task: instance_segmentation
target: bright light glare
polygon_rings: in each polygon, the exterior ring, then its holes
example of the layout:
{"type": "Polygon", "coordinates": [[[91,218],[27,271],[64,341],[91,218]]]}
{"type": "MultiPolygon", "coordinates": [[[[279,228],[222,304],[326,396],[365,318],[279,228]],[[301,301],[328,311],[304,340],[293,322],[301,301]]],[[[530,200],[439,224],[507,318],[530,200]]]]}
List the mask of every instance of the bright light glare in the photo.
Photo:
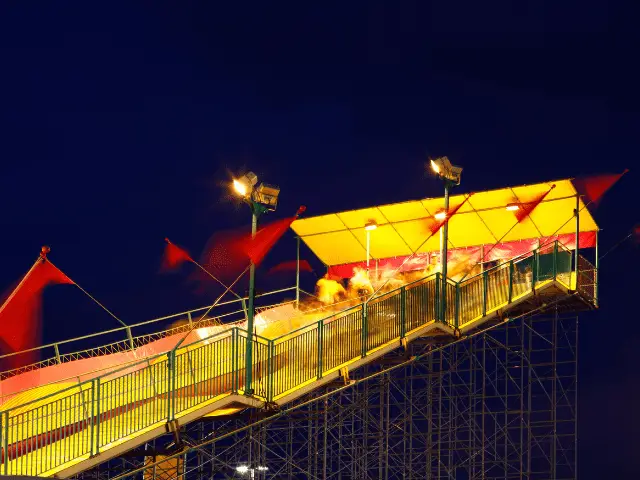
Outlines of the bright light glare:
{"type": "Polygon", "coordinates": [[[236,469],[239,473],[243,474],[248,472],[249,471],[249,467],[246,465],[239,465],[241,466],[237,466],[236,469]]]}
{"type": "Polygon", "coordinates": [[[506,207],[507,210],[510,211],[516,211],[520,208],[518,204],[508,204],[506,207]]]}
{"type": "Polygon", "coordinates": [[[258,466],[256,469],[259,471],[267,471],[268,469],[268,467],[264,466],[258,466]]]}
{"type": "Polygon", "coordinates": [[[365,227],[364,227],[366,231],[372,231],[376,229],[377,229],[377,224],[373,223],[368,223],[370,224],[365,225],[365,227]]]}
{"type": "Polygon", "coordinates": [[[434,216],[436,219],[441,220],[446,219],[447,215],[445,211],[439,211],[441,212],[437,212],[434,216]]]}
{"type": "Polygon", "coordinates": [[[237,193],[241,196],[243,196],[243,197],[247,195],[247,185],[234,178],[233,183],[233,187],[236,192],[237,193]]]}
{"type": "Polygon", "coordinates": [[[439,174],[440,172],[440,168],[436,162],[433,161],[435,160],[430,160],[430,164],[432,169],[434,172],[439,174]]]}

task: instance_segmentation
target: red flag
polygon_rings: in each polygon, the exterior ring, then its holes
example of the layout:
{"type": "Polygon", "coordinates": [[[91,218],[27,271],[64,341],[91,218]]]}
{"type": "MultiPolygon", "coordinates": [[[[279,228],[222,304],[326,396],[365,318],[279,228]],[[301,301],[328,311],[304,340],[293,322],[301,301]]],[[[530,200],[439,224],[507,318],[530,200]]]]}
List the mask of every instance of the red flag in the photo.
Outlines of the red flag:
{"type": "Polygon", "coordinates": [[[576,179],[574,183],[577,189],[585,194],[589,201],[597,205],[602,196],[629,170],[625,169],[621,174],[608,174],[576,179]]]}
{"type": "Polygon", "coordinates": [[[295,220],[306,210],[306,206],[300,206],[295,216],[274,222],[257,231],[255,237],[249,237],[249,241],[244,244],[244,250],[249,258],[254,264],[258,265],[275,244],[284,234],[295,220]]]}
{"type": "Polygon", "coordinates": [[[452,216],[456,214],[459,209],[465,204],[472,195],[473,194],[468,194],[465,198],[460,204],[449,210],[448,215],[444,218],[440,220],[434,219],[429,219],[430,221],[428,225],[428,228],[431,233],[431,235],[435,235],[445,223],[447,223],[452,216]]]}
{"type": "MultiPolygon", "coordinates": [[[[297,267],[297,263],[294,259],[293,261],[289,261],[283,262],[271,268],[268,273],[272,274],[273,273],[278,273],[288,271],[296,271],[297,267]]],[[[309,262],[305,260],[300,260],[300,272],[312,272],[313,270],[309,262]]]]}
{"type": "Polygon", "coordinates": [[[640,244],[640,225],[636,225],[633,229],[632,234],[634,241],[635,239],[636,244],[640,244]]]}
{"type": "Polygon", "coordinates": [[[518,223],[519,223],[530,215],[530,214],[546,197],[556,186],[554,183],[549,190],[537,196],[532,200],[528,202],[523,202],[518,205],[518,209],[514,211],[518,223]]]}
{"type": "Polygon", "coordinates": [[[189,262],[193,261],[188,252],[185,250],[170,242],[169,238],[165,238],[167,245],[166,245],[161,268],[161,271],[168,271],[175,270],[185,262],[189,262]]]}
{"type": "MultiPolygon", "coordinates": [[[[43,290],[50,284],[71,284],[75,283],[46,259],[46,253],[44,249],[41,257],[7,298],[0,308],[0,340],[4,344],[3,353],[16,352],[37,347],[39,342],[41,322],[40,317],[43,290]]],[[[14,368],[32,363],[38,360],[37,352],[30,352],[6,359],[9,365],[2,367],[14,368]]]]}

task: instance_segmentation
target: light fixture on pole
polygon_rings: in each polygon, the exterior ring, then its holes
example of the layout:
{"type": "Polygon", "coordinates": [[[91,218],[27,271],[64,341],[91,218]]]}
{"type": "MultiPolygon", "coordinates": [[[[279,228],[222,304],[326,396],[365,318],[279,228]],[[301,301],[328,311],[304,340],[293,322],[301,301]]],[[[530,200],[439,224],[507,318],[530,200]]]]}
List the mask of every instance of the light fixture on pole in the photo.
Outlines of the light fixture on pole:
{"type": "MultiPolygon", "coordinates": [[[[258,180],[257,176],[253,172],[249,172],[237,179],[233,179],[232,187],[235,192],[250,206],[252,214],[252,230],[251,228],[252,239],[256,235],[259,216],[264,213],[275,210],[277,206],[280,191],[279,187],[262,183],[257,186],[258,180]]],[[[250,267],[250,276],[248,300],[247,323],[247,331],[245,371],[246,375],[244,392],[247,396],[253,394],[252,383],[252,350],[253,344],[252,339],[253,335],[255,310],[254,306],[255,300],[255,266],[252,260],[250,267]]]]}
{"type": "Polygon", "coordinates": [[[370,238],[371,232],[377,229],[377,224],[374,220],[370,220],[365,224],[366,240],[366,264],[367,274],[369,273],[370,263],[370,238]]]}
{"type": "Polygon", "coordinates": [[[452,165],[447,156],[445,156],[430,160],[430,166],[433,172],[443,180],[445,189],[444,202],[444,210],[435,215],[437,219],[439,214],[445,222],[441,228],[441,235],[440,256],[442,275],[441,302],[440,321],[444,322],[446,318],[446,302],[447,272],[447,259],[449,199],[449,191],[452,187],[460,185],[462,167],[452,165]]]}

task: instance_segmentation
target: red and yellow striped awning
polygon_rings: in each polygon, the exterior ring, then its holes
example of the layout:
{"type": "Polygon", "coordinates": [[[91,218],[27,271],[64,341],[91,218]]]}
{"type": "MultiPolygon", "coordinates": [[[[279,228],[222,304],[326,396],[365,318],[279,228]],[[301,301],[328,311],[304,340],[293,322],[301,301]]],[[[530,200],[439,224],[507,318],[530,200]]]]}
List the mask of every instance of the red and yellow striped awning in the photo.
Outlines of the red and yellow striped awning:
{"type": "MultiPolygon", "coordinates": [[[[390,204],[300,219],[293,222],[292,229],[317,256],[327,266],[366,261],[366,236],[365,225],[373,220],[378,227],[370,234],[370,253],[372,258],[381,259],[437,251],[439,247],[439,234],[431,235],[430,226],[437,221],[433,216],[444,208],[444,197],[390,204]]],[[[544,238],[554,235],[575,234],[574,212],[577,192],[570,179],[474,193],[449,220],[449,248],[461,248],[522,240],[544,238]],[[519,224],[514,213],[506,208],[509,204],[526,204],[534,201],[546,192],[549,192],[541,203],[519,224]]],[[[580,199],[580,232],[592,232],[598,230],[598,226],[580,199]]],[[[462,203],[469,194],[459,194],[450,196],[450,210],[462,203]]]]}

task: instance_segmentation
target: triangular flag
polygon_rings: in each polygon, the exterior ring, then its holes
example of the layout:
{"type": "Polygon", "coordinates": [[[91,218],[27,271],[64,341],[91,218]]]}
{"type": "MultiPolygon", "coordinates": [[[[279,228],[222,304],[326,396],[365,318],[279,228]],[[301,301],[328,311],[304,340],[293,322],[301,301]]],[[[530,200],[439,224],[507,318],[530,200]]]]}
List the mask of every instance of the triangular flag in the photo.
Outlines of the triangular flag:
{"type": "MultiPolygon", "coordinates": [[[[46,259],[46,252],[44,248],[41,257],[12,292],[7,297],[0,307],[0,340],[3,345],[3,353],[17,352],[37,347],[39,343],[41,327],[40,314],[41,314],[42,294],[45,288],[52,284],[75,284],[72,280],[46,259]]],[[[3,365],[3,369],[11,369],[36,362],[38,358],[37,352],[29,352],[18,356],[7,358],[7,365],[3,365]]]]}
{"type": "Polygon", "coordinates": [[[167,238],[165,238],[166,244],[162,262],[161,271],[168,271],[175,270],[185,262],[189,262],[193,261],[188,252],[174,244],[167,238]]]}
{"type": "Polygon", "coordinates": [[[444,224],[448,222],[457,212],[468,200],[472,195],[470,192],[461,203],[456,206],[452,208],[450,207],[448,213],[446,217],[440,220],[433,218],[428,220],[427,228],[430,230],[431,236],[436,234],[444,224]]]}
{"type": "Polygon", "coordinates": [[[545,198],[556,186],[554,183],[549,190],[536,196],[534,199],[528,202],[523,202],[518,205],[519,207],[514,213],[516,217],[518,223],[519,223],[530,215],[530,214],[545,198]]]}
{"type": "Polygon", "coordinates": [[[588,200],[596,205],[597,205],[602,196],[629,170],[625,169],[621,174],[607,174],[575,179],[574,184],[578,190],[585,194],[588,200]]]}

